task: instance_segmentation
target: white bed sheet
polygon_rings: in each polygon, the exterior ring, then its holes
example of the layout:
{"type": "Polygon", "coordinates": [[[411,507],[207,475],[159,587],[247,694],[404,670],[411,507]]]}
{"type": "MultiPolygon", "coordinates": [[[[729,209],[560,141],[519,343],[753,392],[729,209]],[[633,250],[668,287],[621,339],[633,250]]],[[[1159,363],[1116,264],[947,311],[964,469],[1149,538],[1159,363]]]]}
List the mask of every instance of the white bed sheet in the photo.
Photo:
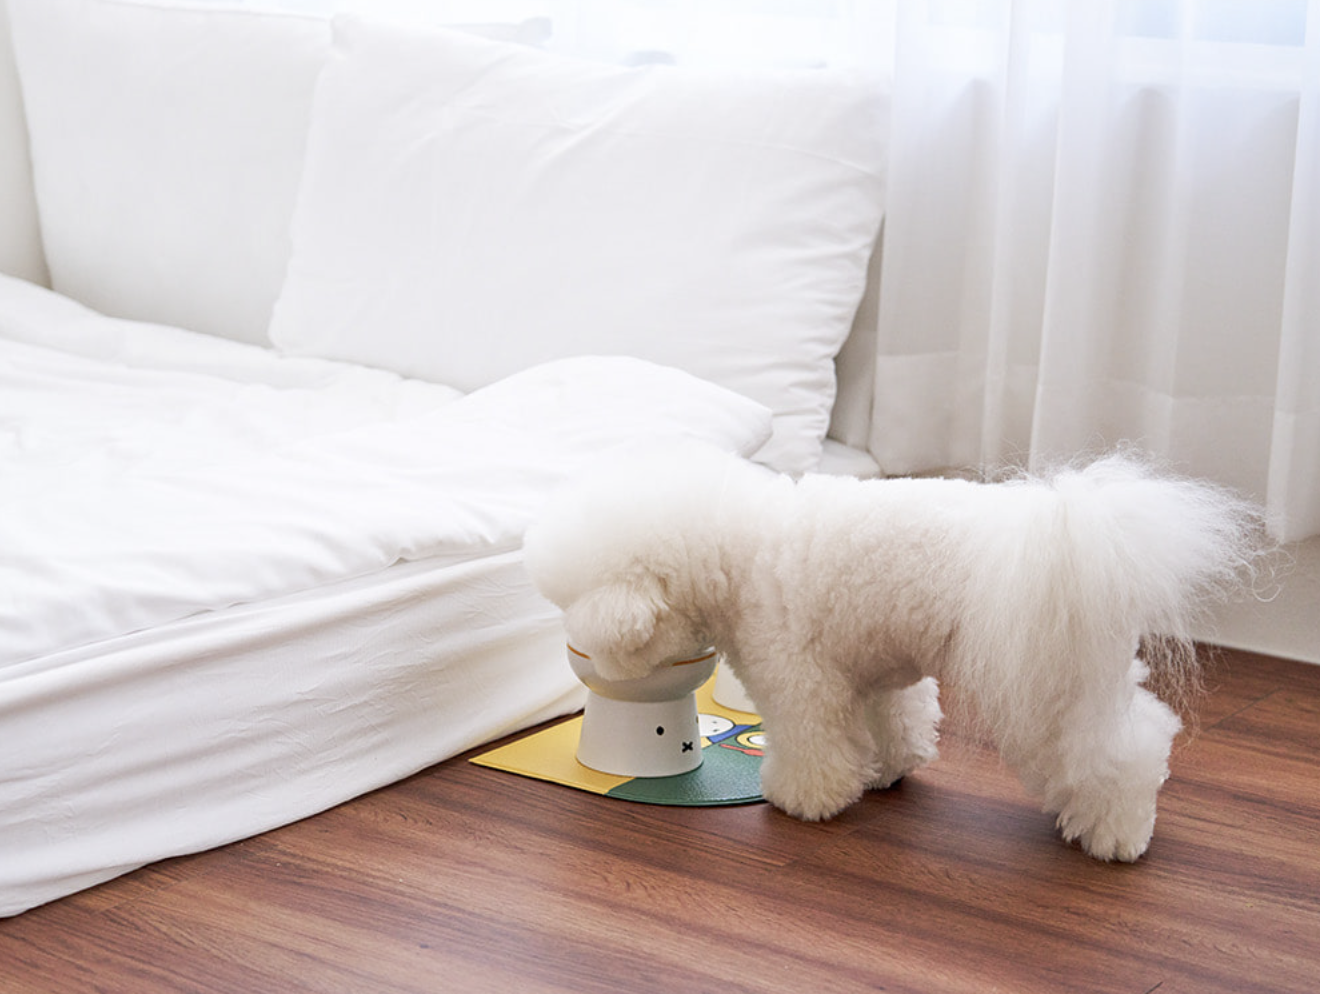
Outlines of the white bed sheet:
{"type": "Polygon", "coordinates": [[[562,631],[557,613],[526,587],[519,553],[508,552],[444,566],[424,560],[275,601],[211,613],[47,658],[41,671],[0,678],[0,723],[5,741],[0,805],[0,915],[12,915],[160,859],[219,846],[307,817],[484,742],[581,707],[584,694],[562,660],[562,631]]]}
{"type": "Polygon", "coordinates": [[[547,364],[469,395],[351,365],[284,358],[251,346],[104,317],[30,284],[0,278],[0,892],[0,914],[12,914],[162,857],[208,848],[309,815],[485,741],[580,705],[582,692],[562,661],[557,613],[534,593],[520,566],[521,533],[548,492],[592,459],[651,438],[698,437],[750,454],[769,434],[769,413],[758,405],[674,370],[624,358],[585,358],[547,364]]]}

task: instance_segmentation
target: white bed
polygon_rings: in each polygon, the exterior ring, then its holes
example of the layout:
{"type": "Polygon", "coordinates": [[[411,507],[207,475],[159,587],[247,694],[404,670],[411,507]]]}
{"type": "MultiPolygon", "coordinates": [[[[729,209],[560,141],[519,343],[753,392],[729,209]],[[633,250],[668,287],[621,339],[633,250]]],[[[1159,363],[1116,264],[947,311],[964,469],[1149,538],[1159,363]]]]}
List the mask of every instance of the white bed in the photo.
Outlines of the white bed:
{"type": "MultiPolygon", "coordinates": [[[[584,692],[563,661],[559,615],[533,593],[520,565],[521,534],[546,494],[587,462],[655,438],[700,437],[794,474],[819,468],[835,406],[835,362],[859,307],[883,212],[885,95],[873,80],[831,71],[720,74],[598,65],[460,33],[186,0],[6,0],[44,258],[54,291],[4,276],[0,289],[0,915],[15,913],[160,858],[226,843],[319,811],[480,743],[580,706],[584,692]]],[[[842,406],[865,421],[867,391],[842,406]]]]}
{"type": "Polygon", "coordinates": [[[674,435],[704,437],[749,454],[769,435],[769,413],[760,405],[673,369],[625,358],[574,358],[539,366],[463,397],[452,389],[332,361],[281,358],[266,350],[169,328],[104,318],[46,290],[7,278],[0,280],[0,807],[0,912],[11,914],[165,856],[212,847],[316,812],[491,738],[579,707],[582,692],[563,662],[557,613],[533,593],[520,565],[520,535],[547,491],[588,461],[618,448],[674,435]]]}

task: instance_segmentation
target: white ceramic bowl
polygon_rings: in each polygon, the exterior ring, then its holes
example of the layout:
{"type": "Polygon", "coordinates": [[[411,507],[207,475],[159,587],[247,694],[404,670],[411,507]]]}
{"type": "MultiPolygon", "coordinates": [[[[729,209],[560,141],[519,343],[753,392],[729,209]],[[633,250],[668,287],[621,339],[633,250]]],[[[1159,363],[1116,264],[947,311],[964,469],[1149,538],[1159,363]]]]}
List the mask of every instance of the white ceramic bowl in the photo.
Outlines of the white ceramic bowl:
{"type": "Polygon", "coordinates": [[[712,676],[718,657],[713,648],[668,659],[645,679],[614,681],[603,679],[596,671],[589,657],[569,646],[569,663],[588,691],[576,754],[580,764],[604,773],[630,777],[667,777],[694,771],[702,763],[701,734],[694,691],[712,676]]]}
{"type": "Polygon", "coordinates": [[[709,647],[690,653],[684,653],[666,660],[651,674],[641,679],[623,680],[608,680],[598,675],[590,658],[570,645],[567,649],[568,660],[575,674],[592,692],[612,700],[636,702],[659,702],[679,699],[701,687],[714,672],[718,657],[716,650],[709,647]]]}

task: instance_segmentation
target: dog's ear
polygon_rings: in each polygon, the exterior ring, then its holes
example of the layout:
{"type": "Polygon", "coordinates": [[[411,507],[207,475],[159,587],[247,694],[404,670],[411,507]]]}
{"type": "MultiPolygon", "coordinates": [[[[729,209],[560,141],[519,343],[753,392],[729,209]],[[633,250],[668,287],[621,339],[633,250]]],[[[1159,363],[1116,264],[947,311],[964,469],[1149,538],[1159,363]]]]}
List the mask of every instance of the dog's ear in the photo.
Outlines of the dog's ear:
{"type": "Polygon", "coordinates": [[[565,626],[569,642],[592,658],[602,676],[608,679],[630,679],[646,676],[650,669],[636,655],[654,636],[658,619],[665,608],[659,581],[648,574],[613,582],[592,591],[574,602],[565,613],[565,626]]]}

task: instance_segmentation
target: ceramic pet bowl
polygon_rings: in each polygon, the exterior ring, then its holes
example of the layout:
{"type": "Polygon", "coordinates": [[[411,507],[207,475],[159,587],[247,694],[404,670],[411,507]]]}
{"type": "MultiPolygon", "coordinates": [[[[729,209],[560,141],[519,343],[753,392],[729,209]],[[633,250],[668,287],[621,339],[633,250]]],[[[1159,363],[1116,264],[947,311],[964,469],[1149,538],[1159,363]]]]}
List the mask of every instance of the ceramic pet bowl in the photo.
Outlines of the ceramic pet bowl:
{"type": "Polygon", "coordinates": [[[628,777],[665,777],[689,772],[701,765],[702,751],[695,691],[709,679],[716,667],[718,656],[713,647],[668,659],[651,674],[643,679],[611,681],[600,677],[588,656],[568,645],[567,656],[573,671],[589,689],[576,756],[581,764],[599,772],[628,777]]]}

